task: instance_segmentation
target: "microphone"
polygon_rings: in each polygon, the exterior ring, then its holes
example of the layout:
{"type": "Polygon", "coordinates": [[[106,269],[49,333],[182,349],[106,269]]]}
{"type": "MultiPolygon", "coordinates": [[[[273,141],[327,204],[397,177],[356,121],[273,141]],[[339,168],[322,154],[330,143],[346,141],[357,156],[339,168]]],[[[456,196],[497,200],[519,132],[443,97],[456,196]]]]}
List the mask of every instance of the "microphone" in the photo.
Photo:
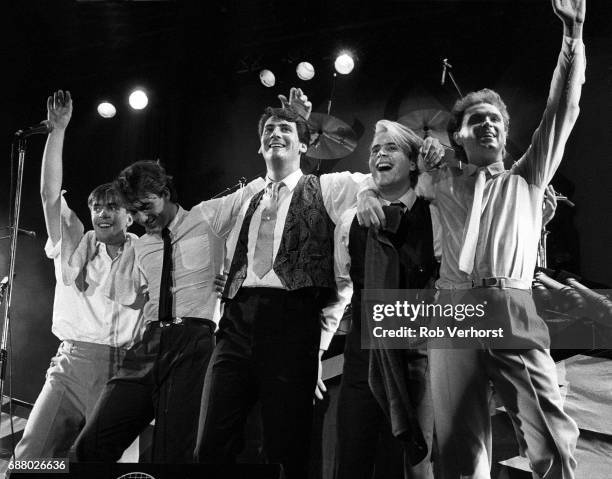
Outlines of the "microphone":
{"type": "MultiPolygon", "coordinates": [[[[444,58],[442,61],[443,67],[441,81],[441,85],[444,85],[446,80],[447,69],[452,69],[452,65],[448,63],[448,59],[444,58]]],[[[451,75],[451,80],[453,80],[451,75]]]]}
{"type": "Polygon", "coordinates": [[[47,120],[45,120],[36,125],[28,128],[24,130],[19,130],[15,132],[15,136],[19,138],[26,138],[33,135],[40,134],[46,134],[50,133],[53,129],[52,124],[47,120]]]}

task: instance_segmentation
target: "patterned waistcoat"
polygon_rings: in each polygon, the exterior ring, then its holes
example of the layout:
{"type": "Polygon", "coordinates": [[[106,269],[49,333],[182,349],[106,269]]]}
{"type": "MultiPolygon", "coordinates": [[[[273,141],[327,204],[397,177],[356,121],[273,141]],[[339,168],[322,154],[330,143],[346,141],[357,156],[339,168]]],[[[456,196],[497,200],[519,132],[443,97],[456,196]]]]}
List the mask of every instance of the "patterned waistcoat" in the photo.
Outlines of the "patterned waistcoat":
{"type": "MultiPolygon", "coordinates": [[[[283,236],[272,268],[287,291],[308,287],[315,287],[327,289],[334,292],[336,287],[334,277],[333,250],[334,225],[324,206],[319,178],[313,175],[304,175],[299,179],[292,196],[283,231],[283,236]]],[[[224,292],[224,297],[233,299],[247,276],[248,231],[252,217],[264,194],[263,189],[253,197],[247,210],[238,238],[235,251],[224,292]]]]}

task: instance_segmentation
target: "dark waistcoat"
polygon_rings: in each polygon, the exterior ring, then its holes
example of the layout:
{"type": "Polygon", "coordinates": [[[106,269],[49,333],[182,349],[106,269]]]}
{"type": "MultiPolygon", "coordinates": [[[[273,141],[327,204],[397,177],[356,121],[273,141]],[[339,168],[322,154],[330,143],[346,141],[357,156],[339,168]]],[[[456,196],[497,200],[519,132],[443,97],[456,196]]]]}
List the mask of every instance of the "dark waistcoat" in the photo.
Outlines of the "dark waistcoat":
{"type": "MultiPolygon", "coordinates": [[[[333,251],[334,225],[324,206],[319,178],[313,175],[304,175],[299,179],[292,196],[283,231],[283,236],[272,268],[287,291],[309,287],[323,288],[330,294],[335,294],[336,287],[334,278],[333,251]]],[[[253,197],[247,210],[238,238],[223,297],[233,298],[246,278],[247,268],[248,232],[252,217],[264,194],[264,189],[253,197]]]]}

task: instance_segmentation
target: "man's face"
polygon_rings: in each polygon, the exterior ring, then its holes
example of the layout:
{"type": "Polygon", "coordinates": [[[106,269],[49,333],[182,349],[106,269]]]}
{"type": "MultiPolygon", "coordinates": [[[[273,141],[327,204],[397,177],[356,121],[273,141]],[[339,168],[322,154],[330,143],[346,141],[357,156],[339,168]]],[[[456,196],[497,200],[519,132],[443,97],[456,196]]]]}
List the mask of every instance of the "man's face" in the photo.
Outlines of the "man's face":
{"type": "Polygon", "coordinates": [[[296,123],[280,119],[276,117],[270,117],[264,125],[261,137],[261,145],[260,150],[268,166],[277,165],[281,163],[294,165],[298,168],[301,154],[306,152],[307,146],[299,140],[296,123]]]}
{"type": "Polygon", "coordinates": [[[469,107],[465,110],[462,122],[461,127],[455,134],[455,139],[464,149],[469,162],[479,165],[485,165],[493,162],[502,160],[506,141],[507,134],[502,114],[496,106],[488,103],[480,103],[469,107]]]}
{"type": "Polygon", "coordinates": [[[106,244],[117,245],[123,244],[127,229],[132,222],[132,218],[125,208],[118,205],[115,200],[110,198],[97,200],[90,206],[91,219],[93,227],[97,240],[106,244]]]}
{"type": "Polygon", "coordinates": [[[137,223],[145,228],[146,233],[151,234],[155,233],[160,234],[162,229],[168,225],[172,219],[173,205],[169,198],[170,196],[169,192],[165,190],[160,197],[156,194],[150,193],[138,198],[130,207],[134,219],[137,223]]]}
{"type": "Polygon", "coordinates": [[[392,138],[388,132],[381,132],[375,135],[371,148],[369,163],[369,168],[375,183],[379,189],[402,186],[409,187],[409,175],[416,167],[413,161],[409,159],[401,148],[392,138]]]}

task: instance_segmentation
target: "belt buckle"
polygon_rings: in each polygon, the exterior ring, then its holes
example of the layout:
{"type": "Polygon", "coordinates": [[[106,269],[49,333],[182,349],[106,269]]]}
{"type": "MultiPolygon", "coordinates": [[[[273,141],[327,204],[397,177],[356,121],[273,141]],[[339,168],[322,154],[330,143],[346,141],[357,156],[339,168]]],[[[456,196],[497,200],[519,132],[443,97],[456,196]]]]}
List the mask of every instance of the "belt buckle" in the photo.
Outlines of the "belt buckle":
{"type": "Polygon", "coordinates": [[[173,320],[167,321],[159,321],[159,324],[160,328],[170,327],[171,326],[177,324],[179,325],[183,323],[184,319],[180,317],[176,318],[171,319],[173,320]]]}
{"type": "Polygon", "coordinates": [[[489,278],[483,278],[482,281],[482,286],[485,287],[503,287],[503,278],[491,277],[489,278]]]}

